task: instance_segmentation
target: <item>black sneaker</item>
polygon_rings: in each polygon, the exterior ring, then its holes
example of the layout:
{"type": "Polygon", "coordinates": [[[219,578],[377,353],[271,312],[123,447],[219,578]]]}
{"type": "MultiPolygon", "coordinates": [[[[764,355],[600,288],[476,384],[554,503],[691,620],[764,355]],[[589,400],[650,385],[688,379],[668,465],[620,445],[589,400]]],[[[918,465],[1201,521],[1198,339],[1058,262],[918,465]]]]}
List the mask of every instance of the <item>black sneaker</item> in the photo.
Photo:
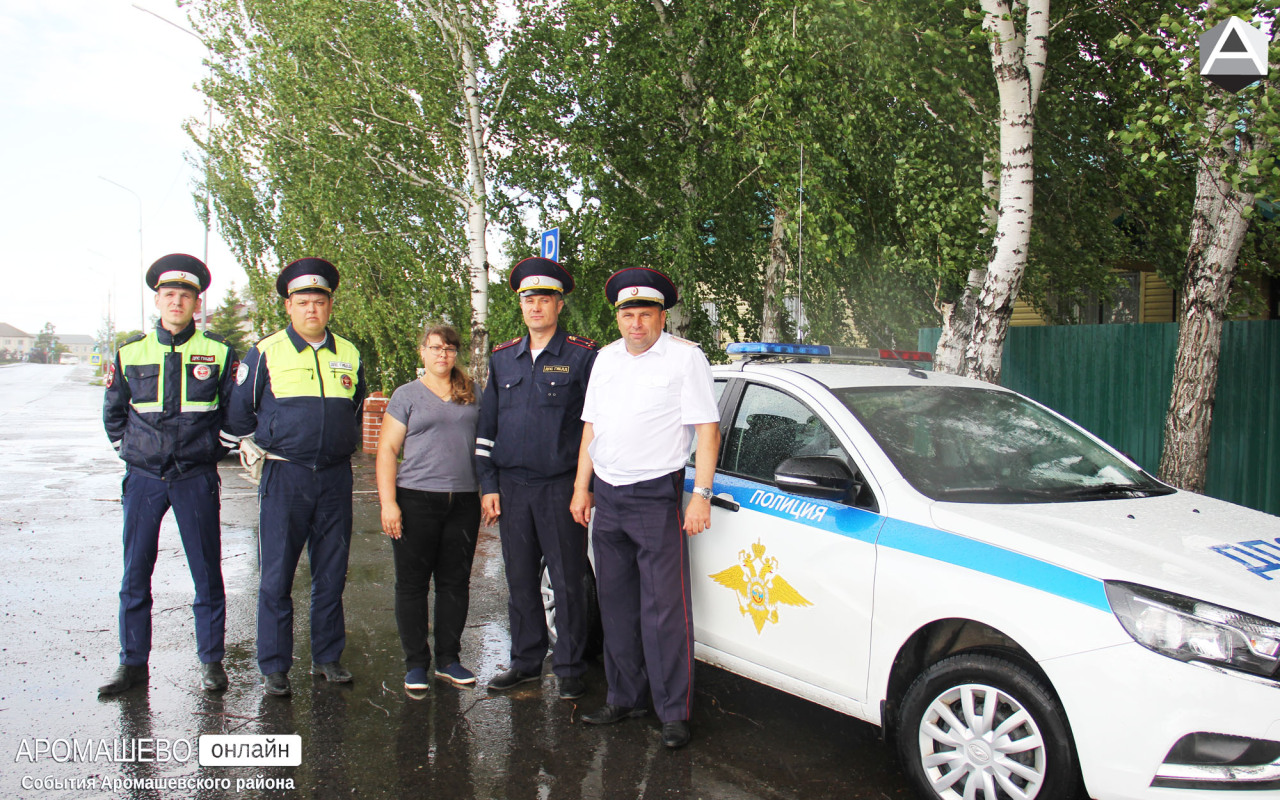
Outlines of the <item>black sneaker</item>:
{"type": "Polygon", "coordinates": [[[504,692],[524,683],[541,680],[541,672],[525,672],[515,668],[511,668],[490,680],[487,688],[491,691],[504,692]]]}

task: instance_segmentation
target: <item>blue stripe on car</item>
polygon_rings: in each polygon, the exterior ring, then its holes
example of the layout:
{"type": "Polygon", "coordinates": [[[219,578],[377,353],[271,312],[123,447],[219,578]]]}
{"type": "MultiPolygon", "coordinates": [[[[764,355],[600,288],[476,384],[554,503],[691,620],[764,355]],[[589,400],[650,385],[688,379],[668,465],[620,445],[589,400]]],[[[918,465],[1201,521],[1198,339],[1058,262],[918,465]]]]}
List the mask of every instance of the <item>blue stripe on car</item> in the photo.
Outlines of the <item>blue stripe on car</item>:
{"type": "MultiPolygon", "coordinates": [[[[1107,612],[1111,611],[1102,581],[1001,547],[937,529],[885,517],[865,510],[782,492],[769,485],[717,473],[715,480],[716,495],[730,494],[743,508],[858,540],[959,566],[1043,591],[1107,612]]],[[[693,469],[686,468],[685,491],[693,488],[693,469]]]]}

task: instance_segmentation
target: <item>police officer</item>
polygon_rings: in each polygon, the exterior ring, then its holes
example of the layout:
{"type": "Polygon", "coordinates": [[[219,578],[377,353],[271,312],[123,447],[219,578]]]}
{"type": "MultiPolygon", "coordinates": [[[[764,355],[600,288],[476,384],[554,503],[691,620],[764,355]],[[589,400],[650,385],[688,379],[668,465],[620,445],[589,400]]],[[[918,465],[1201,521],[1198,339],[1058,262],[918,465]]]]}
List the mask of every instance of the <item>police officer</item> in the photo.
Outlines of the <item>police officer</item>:
{"type": "Polygon", "coordinates": [[[227,689],[227,677],[221,663],[224,653],[225,596],[221,570],[219,479],[216,466],[228,450],[219,439],[236,364],[235,350],[216,334],[198,331],[193,321],[211,277],[204,263],[189,254],[171,254],[158,259],[146,273],[146,284],[154,291],[159,320],[154,331],[133,337],[119,348],[104,397],[104,424],[111,443],[127,466],[122,490],[124,562],[119,611],[120,667],[98,691],[101,696],[122,692],[147,678],[151,637],[151,579],[157,555],[160,526],[167,509],[173,509],[195,588],[193,607],[203,687],[210,692],[227,689]]]}
{"type": "Polygon", "coordinates": [[[590,575],[586,527],[575,522],[569,511],[581,437],[583,399],[598,347],[592,340],[568,334],[557,322],[575,282],[567,270],[553,260],[536,257],[523,259],[512,269],[508,284],[517,292],[528,335],[495,346],[490,359],[489,381],[483,393],[477,434],[476,465],[482,493],[482,511],[487,525],[501,516],[501,541],[509,592],[510,668],[488,682],[490,691],[503,691],[540,678],[549,638],[540,593],[541,564],[545,560],[556,595],[556,640],[552,665],[561,699],[575,699],[585,694],[585,650],[589,631],[590,575]]]}
{"type": "Polygon", "coordinates": [[[302,258],[284,268],[275,282],[292,324],[257,343],[240,365],[227,423],[232,435],[251,436],[267,454],[259,488],[260,514],[260,582],[258,612],[257,655],[265,693],[284,697],[291,693],[288,675],[293,659],[293,608],[291,592],[298,560],[304,547],[308,550],[311,575],[311,627],[312,673],[333,682],[351,682],[352,676],[339,661],[345,645],[345,625],[342,601],[352,530],[352,476],[350,458],[360,442],[359,412],[367,390],[360,355],[355,345],[327,329],[339,276],[336,267],[321,258],[302,258]]]}
{"type": "Polygon", "coordinates": [[[624,268],[606,281],[606,296],[615,309],[621,338],[600,350],[584,401],[582,447],[570,509],[583,526],[590,522],[594,474],[595,525],[593,535],[601,614],[605,621],[605,668],[609,689],[605,705],[582,718],[588,724],[609,724],[647,713],[645,696],[649,694],[662,725],[662,743],[671,749],[687,745],[693,692],[693,637],[687,543],[684,534],[694,535],[709,527],[711,488],[720,439],[719,418],[708,361],[695,343],[665,333],[666,310],[678,301],[677,289],[665,274],[648,268],[624,268]],[[680,510],[691,438],[697,432],[694,491],[682,519],[680,510]]]}

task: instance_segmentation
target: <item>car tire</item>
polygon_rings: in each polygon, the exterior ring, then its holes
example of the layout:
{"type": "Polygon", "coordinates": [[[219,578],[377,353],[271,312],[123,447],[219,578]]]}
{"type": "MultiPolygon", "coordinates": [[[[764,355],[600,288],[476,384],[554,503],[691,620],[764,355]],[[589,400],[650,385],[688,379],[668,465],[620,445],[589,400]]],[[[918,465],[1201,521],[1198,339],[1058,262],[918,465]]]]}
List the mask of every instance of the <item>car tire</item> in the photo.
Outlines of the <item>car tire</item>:
{"type": "Polygon", "coordinates": [[[938,800],[961,800],[981,794],[984,800],[1069,800],[1077,796],[1080,774],[1073,741],[1063,708],[1044,681],[1010,660],[993,655],[972,653],[953,656],[933,664],[914,681],[903,698],[896,737],[898,751],[908,776],[922,797],[938,800]]]}
{"type": "MultiPolygon", "coordinates": [[[[599,657],[603,652],[603,632],[596,584],[593,572],[588,572],[587,578],[588,618],[589,633],[584,657],[589,660],[599,657]]],[[[540,591],[548,634],[548,645],[553,648],[557,640],[556,619],[556,602],[555,593],[547,566],[543,563],[540,575],[540,591]]]]}

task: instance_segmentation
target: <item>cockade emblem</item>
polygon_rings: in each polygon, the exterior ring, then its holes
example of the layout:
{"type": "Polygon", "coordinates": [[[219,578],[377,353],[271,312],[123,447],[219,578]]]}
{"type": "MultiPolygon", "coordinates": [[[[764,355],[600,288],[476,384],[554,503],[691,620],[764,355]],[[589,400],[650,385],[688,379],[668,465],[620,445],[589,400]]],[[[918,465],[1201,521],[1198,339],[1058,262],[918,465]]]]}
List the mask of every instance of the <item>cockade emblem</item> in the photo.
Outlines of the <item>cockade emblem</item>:
{"type": "Polygon", "coordinates": [[[751,617],[759,635],[766,621],[776,624],[779,620],[778,605],[811,606],[811,602],[804,597],[778,573],[778,560],[774,557],[766,557],[766,548],[759,541],[751,546],[750,552],[743,550],[739,552],[739,563],[709,576],[718,583],[736,592],[740,613],[751,617]]]}

